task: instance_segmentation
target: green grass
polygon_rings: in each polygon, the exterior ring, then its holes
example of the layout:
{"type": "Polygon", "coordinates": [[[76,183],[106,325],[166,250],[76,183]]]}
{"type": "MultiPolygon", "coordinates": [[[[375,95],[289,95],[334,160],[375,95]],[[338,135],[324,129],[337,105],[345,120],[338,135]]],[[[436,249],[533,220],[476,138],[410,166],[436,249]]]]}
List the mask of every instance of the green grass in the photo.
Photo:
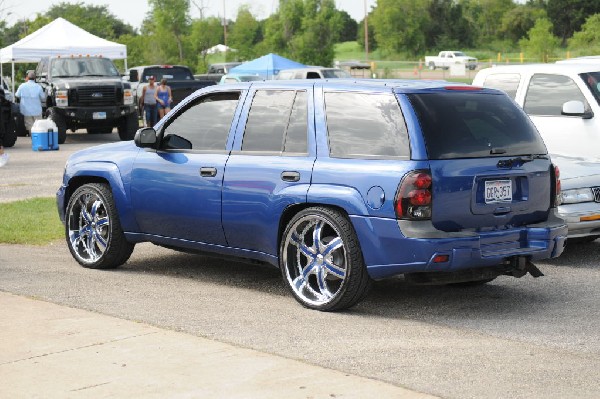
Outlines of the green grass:
{"type": "Polygon", "coordinates": [[[26,200],[7,203],[0,203],[0,243],[36,245],[44,245],[56,240],[64,237],[64,228],[58,216],[55,198],[35,198],[26,200]]]}

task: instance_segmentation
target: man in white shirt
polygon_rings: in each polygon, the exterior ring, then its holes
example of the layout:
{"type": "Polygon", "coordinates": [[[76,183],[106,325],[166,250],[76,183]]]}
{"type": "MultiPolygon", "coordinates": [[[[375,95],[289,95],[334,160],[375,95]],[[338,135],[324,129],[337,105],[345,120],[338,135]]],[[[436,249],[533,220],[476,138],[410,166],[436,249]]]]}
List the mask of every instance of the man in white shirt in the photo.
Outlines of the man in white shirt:
{"type": "Polygon", "coordinates": [[[14,96],[19,99],[20,111],[24,118],[25,126],[26,130],[30,133],[35,120],[42,119],[42,103],[45,99],[45,95],[40,85],[35,82],[35,73],[32,71],[28,71],[26,82],[20,85],[14,96]]]}

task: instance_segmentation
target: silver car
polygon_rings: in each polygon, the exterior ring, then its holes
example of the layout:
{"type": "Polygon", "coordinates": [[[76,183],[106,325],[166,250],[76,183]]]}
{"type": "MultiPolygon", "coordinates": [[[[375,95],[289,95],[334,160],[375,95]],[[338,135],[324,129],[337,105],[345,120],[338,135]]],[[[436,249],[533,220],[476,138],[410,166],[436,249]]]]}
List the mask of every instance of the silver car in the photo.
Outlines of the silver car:
{"type": "Polygon", "coordinates": [[[580,158],[551,155],[553,162],[560,165],[561,197],[561,203],[558,208],[558,212],[568,225],[568,239],[587,242],[600,238],[600,164],[580,158]]]}

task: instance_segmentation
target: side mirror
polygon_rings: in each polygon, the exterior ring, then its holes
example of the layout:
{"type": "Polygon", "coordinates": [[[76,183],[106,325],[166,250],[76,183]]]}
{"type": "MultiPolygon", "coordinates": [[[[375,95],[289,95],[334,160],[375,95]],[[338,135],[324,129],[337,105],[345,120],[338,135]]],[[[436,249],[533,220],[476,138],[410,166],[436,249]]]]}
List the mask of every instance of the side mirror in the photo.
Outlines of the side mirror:
{"type": "Polygon", "coordinates": [[[137,131],[134,137],[134,142],[138,147],[143,148],[150,148],[154,147],[157,141],[157,134],[153,127],[147,127],[146,128],[142,128],[137,131]]]}
{"type": "Polygon", "coordinates": [[[137,82],[139,78],[138,75],[138,71],[135,69],[133,69],[129,71],[129,81],[132,82],[137,82]]]}
{"type": "Polygon", "coordinates": [[[577,100],[574,100],[563,103],[562,110],[561,114],[567,116],[578,116],[584,119],[590,119],[594,116],[593,112],[585,110],[585,106],[583,102],[577,100]]]}

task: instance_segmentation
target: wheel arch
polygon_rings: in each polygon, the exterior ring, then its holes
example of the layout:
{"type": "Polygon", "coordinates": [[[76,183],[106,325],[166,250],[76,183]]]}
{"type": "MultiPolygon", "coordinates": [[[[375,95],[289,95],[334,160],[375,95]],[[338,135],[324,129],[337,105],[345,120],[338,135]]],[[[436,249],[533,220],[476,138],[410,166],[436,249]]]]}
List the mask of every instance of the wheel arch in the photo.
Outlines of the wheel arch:
{"type": "Polygon", "coordinates": [[[117,166],[113,164],[103,163],[95,163],[95,165],[89,166],[90,170],[80,170],[71,177],[66,184],[65,191],[64,202],[60,204],[63,214],[70,199],[74,192],[80,187],[86,184],[95,183],[99,183],[106,184],[111,191],[120,220],[124,231],[138,231],[137,224],[131,210],[130,199],[124,183],[119,173],[117,166]]]}

